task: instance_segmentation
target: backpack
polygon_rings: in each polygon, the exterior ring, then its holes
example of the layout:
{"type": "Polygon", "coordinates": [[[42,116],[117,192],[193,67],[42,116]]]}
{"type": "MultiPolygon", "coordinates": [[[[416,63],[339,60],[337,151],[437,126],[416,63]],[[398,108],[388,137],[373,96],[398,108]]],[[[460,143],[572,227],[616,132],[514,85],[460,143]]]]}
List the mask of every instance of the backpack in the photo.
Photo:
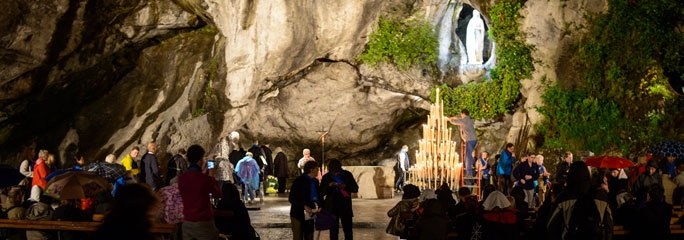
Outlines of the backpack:
{"type": "Polygon", "coordinates": [[[573,240],[574,239],[588,240],[595,239],[603,239],[605,226],[604,225],[603,217],[607,216],[601,216],[600,211],[606,211],[605,207],[600,210],[595,201],[591,196],[586,196],[579,199],[575,202],[565,234],[563,239],[573,240]]]}

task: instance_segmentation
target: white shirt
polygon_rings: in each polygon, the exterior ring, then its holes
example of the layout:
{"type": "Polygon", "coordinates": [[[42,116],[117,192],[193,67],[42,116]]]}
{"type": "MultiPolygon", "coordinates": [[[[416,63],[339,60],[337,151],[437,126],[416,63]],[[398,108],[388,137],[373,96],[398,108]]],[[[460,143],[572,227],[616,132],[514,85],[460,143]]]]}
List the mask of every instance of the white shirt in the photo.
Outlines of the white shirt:
{"type": "Polygon", "coordinates": [[[406,159],[407,153],[402,150],[399,154],[399,163],[402,170],[402,171],[406,171],[405,166],[406,159]]]}
{"type": "Polygon", "coordinates": [[[312,157],[310,155],[308,159],[304,157],[301,158],[298,162],[297,167],[301,170],[303,171],[303,168],[306,162],[310,161],[314,161],[316,160],[312,157]]]}

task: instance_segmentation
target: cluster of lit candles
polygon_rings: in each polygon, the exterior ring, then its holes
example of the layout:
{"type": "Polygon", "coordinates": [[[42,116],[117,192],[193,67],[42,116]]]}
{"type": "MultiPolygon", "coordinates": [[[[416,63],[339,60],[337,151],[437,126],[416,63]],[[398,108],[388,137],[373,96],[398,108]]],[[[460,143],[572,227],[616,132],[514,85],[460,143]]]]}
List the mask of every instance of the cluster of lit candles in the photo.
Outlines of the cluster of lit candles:
{"type": "Polygon", "coordinates": [[[457,152],[457,146],[456,142],[451,140],[452,134],[452,129],[448,127],[448,118],[443,115],[443,104],[440,100],[439,91],[439,87],[436,92],[436,101],[431,107],[427,123],[423,125],[423,138],[419,142],[419,150],[416,151],[416,163],[408,170],[407,182],[415,185],[422,189],[438,189],[442,184],[447,183],[453,190],[459,182],[462,168],[462,164],[459,160],[459,156],[457,152]]]}

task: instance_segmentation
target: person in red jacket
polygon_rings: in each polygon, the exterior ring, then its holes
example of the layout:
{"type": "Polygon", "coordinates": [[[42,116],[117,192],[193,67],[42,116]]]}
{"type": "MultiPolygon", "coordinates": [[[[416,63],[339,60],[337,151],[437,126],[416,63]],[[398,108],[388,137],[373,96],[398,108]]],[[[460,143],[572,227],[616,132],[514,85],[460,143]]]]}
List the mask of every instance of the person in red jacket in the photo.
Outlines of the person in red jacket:
{"type": "Polygon", "coordinates": [[[40,150],[38,156],[38,158],[35,163],[34,168],[32,183],[32,187],[37,185],[42,189],[40,190],[45,190],[47,183],[45,179],[46,176],[50,174],[50,169],[46,162],[48,155],[48,151],[46,150],[40,150]]]}

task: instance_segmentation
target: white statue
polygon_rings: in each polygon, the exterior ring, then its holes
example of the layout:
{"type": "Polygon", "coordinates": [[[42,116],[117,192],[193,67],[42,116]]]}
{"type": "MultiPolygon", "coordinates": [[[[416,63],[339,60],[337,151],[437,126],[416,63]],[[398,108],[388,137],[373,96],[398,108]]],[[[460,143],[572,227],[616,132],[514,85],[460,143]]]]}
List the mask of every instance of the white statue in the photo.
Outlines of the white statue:
{"type": "Polygon", "coordinates": [[[479,11],[473,9],[472,17],[469,22],[467,26],[466,45],[466,51],[468,58],[468,64],[482,64],[483,60],[483,56],[485,27],[484,23],[480,15],[479,11]]]}

